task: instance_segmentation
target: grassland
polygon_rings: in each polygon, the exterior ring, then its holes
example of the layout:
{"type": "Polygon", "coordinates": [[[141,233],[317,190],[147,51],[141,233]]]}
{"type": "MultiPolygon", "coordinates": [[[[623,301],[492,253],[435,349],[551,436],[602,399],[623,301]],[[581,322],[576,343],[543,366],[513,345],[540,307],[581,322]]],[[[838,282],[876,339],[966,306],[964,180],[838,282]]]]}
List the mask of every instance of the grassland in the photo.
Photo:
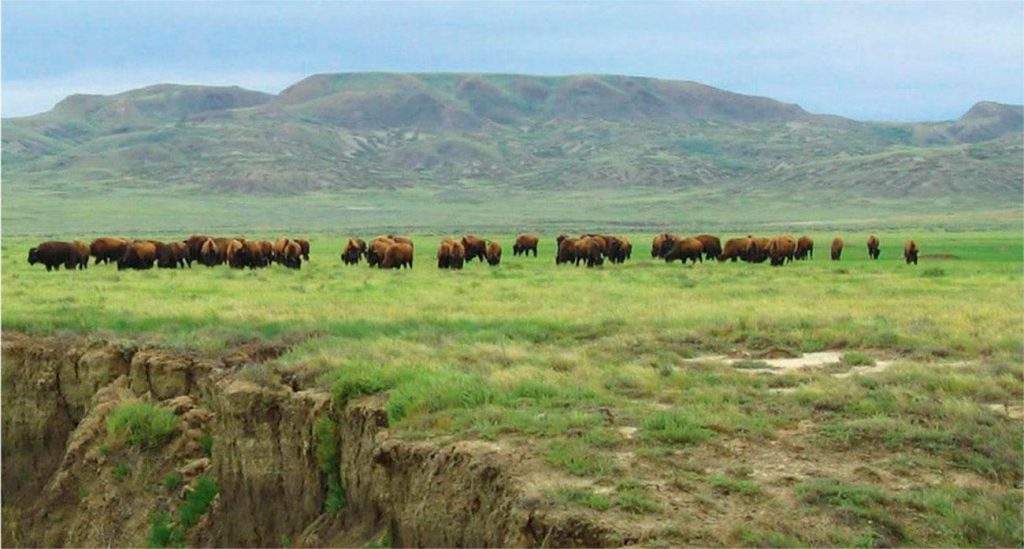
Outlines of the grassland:
{"type": "Polygon", "coordinates": [[[438,236],[417,236],[416,268],[398,272],[340,266],[340,235],[312,235],[314,257],[301,271],[205,269],[121,273],[106,265],[79,272],[48,273],[25,264],[28,238],[3,239],[3,328],[31,332],[73,332],[219,353],[254,339],[285,342],[290,349],[277,360],[245,369],[251,380],[268,384],[284,378],[330,389],[338,401],[386,391],[388,413],[399,436],[437,440],[485,439],[519,453],[546,479],[536,490],[544,501],[638,533],[650,544],[845,545],[1020,545],[1024,540],[1020,521],[1022,468],[1020,402],[1024,398],[1022,240],[1020,233],[909,231],[881,233],[882,260],[867,261],[861,233],[844,233],[848,247],[838,264],[826,259],[831,234],[815,233],[817,258],[779,268],[744,264],[667,265],[648,256],[649,235],[632,234],[636,247],[632,261],[591,270],[553,265],[553,235],[543,238],[539,259],[511,256],[511,234],[487,234],[506,244],[506,258],[497,269],[475,262],[459,273],[438,271],[431,261],[438,236]],[[836,365],[780,371],[760,367],[756,361],[820,350],[844,352],[836,365]],[[922,250],[920,266],[902,264],[899,242],[913,236],[922,250]],[[718,355],[748,359],[732,365],[718,355]]]}

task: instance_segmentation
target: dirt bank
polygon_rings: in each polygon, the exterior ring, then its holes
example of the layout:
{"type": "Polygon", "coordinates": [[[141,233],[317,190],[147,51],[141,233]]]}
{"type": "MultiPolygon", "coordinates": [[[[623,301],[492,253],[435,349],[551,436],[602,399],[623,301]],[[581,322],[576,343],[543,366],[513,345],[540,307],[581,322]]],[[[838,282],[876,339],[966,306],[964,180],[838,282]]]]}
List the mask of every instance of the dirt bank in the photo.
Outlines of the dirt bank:
{"type": "Polygon", "coordinates": [[[218,358],[79,338],[41,337],[3,333],[3,544],[13,546],[142,546],[150,542],[155,517],[166,516],[188,545],[249,546],[300,545],[360,545],[384,539],[396,545],[604,545],[621,543],[624,538],[576,516],[544,511],[523,486],[523,456],[487,443],[465,442],[444,445],[401,440],[390,435],[382,397],[361,399],[338,407],[322,389],[250,375],[260,363],[281,351],[253,344],[218,358]],[[107,423],[112,411],[137,401],[173,411],[177,419],[172,433],[157,445],[139,448],[112,438],[107,423]],[[200,478],[215,481],[216,495],[197,521],[178,520],[200,491],[200,478]]]}

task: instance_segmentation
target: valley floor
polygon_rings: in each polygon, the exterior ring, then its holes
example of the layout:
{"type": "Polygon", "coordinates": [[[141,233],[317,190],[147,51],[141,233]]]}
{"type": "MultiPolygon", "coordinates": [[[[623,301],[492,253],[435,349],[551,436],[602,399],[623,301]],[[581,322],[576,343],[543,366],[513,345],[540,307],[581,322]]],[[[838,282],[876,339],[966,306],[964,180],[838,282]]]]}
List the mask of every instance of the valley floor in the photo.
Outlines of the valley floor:
{"type": "MultiPolygon", "coordinates": [[[[182,390],[200,407],[256,406],[253,394],[321,395],[331,423],[303,422],[311,439],[333,432],[341,458],[329,451],[314,458],[312,523],[266,530],[264,544],[340,541],[346,515],[370,497],[353,472],[388,466],[388,457],[371,467],[344,444],[352,409],[373,405],[395,444],[434,456],[465,452],[508,484],[510,493],[479,503],[519,534],[492,538],[460,537],[465,544],[538,542],[522,532],[541,518],[558,543],[680,545],[1021,545],[1024,541],[1020,516],[1022,398],[1024,394],[1022,237],[1012,232],[907,231],[881,233],[882,259],[867,261],[863,233],[815,233],[816,259],[775,268],[741,263],[666,264],[649,258],[649,235],[633,234],[634,256],[628,263],[589,269],[554,265],[554,234],[544,235],[539,258],[512,257],[510,234],[481,235],[502,241],[506,255],[498,268],[472,262],[461,272],[439,271],[432,261],[439,237],[417,237],[414,270],[386,271],[340,265],[341,236],[311,235],[313,259],[297,272],[277,267],[253,271],[197,267],[187,270],[118,271],[112,266],[90,266],[87,271],[50,273],[26,265],[27,238],[3,239],[3,326],[6,346],[10,339],[67,337],[81,347],[110,342],[133,351],[124,374],[131,380],[140,348],[187,355],[192,365],[215,361],[210,388],[182,390]],[[914,237],[922,252],[917,267],[901,262],[901,242],[914,237]],[[829,262],[827,244],[838,234],[848,242],[842,261],[829,262]]],[[[136,399],[172,410],[174,397],[131,384],[100,406],[84,404],[78,421],[96,421],[91,447],[107,444],[110,454],[81,484],[117,498],[116,474],[128,475],[138,490],[158,491],[164,468],[174,468],[159,447],[139,448],[119,438],[107,418],[136,399]],[[149,462],[160,472],[138,470],[149,462]]],[[[223,505],[238,500],[239,478],[212,478],[222,487],[207,521],[194,525],[172,514],[167,528],[195,542],[231,516],[223,505]]],[[[210,471],[228,474],[258,431],[211,427],[210,471]]],[[[456,538],[419,536],[404,525],[372,528],[362,541],[443,544],[456,538]]],[[[65,542],[144,542],[158,525],[151,509],[141,509],[141,530],[117,539],[69,538],[65,542]]],[[[4,407],[5,465],[9,428],[29,412],[4,407]]],[[[375,495],[378,506],[400,504],[375,495]]]]}

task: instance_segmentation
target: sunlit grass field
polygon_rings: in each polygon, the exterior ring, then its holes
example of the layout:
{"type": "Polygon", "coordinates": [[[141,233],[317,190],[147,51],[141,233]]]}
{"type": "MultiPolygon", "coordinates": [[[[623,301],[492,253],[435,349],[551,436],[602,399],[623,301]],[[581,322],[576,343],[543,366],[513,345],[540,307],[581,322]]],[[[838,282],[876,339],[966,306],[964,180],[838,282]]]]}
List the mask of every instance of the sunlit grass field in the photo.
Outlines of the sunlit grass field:
{"type": "Polygon", "coordinates": [[[776,268],[742,263],[667,264],[650,258],[650,234],[632,234],[633,260],[593,269],[554,265],[554,234],[543,235],[539,258],[512,256],[513,234],[482,235],[502,242],[506,253],[499,267],[473,262],[462,271],[439,271],[433,258],[440,236],[416,236],[415,269],[396,272],[342,265],[338,257],[344,235],[310,235],[313,259],[297,272],[276,266],[256,271],[195,266],[190,270],[117,271],[113,266],[92,266],[86,271],[48,273],[25,262],[32,240],[3,239],[3,329],[43,333],[68,332],[217,353],[254,339],[287,342],[291,349],[275,361],[245,368],[240,374],[263,384],[288,379],[329,389],[340,403],[363,394],[388,393],[387,414],[398,432],[411,438],[492,440],[522,452],[551,480],[539,489],[546,502],[644,531],[652,543],[784,545],[1021,545],[1021,421],[1011,414],[1024,398],[1021,337],[1024,326],[1022,235],[1011,232],[881,232],[882,259],[867,261],[865,233],[814,234],[816,258],[776,268]],[[761,367],[753,360],[824,350],[846,353],[840,364],[781,372],[761,367]],[[902,241],[914,237],[921,250],[920,265],[903,264],[902,241]],[[840,262],[828,261],[829,242],[838,234],[848,243],[840,262]],[[876,372],[858,373],[852,367],[879,361],[893,364],[876,372]],[[711,356],[749,357],[745,368],[711,356]]]}

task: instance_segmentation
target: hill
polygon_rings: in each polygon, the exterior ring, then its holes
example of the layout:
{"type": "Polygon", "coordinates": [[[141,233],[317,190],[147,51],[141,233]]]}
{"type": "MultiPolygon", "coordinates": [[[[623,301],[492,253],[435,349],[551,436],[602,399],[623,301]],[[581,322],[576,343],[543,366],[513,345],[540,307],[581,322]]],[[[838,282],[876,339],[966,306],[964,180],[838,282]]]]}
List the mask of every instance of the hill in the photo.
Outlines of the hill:
{"type": "Polygon", "coordinates": [[[868,201],[891,209],[942,212],[1020,207],[1021,107],[982,101],[956,121],[916,124],[864,122],[806,112],[797,105],[725,91],[698,83],[620,76],[587,75],[547,77],[517,75],[353,73],[313,75],[274,95],[230,87],[159,85],[110,96],[73,95],[43,115],[3,120],[2,140],[5,216],[17,218],[46,201],[105,197],[109,201],[159,200],[167,194],[245,196],[258,200],[310,194],[398,193],[438,202],[471,204],[527,191],[544,207],[572,193],[602,193],[620,200],[654,192],[678,205],[683,197],[700,196],[703,208],[726,211],[755,200],[769,206],[803,200],[831,201],[853,207],[868,201]],[[16,212],[6,207],[11,200],[24,209],[16,212]]]}

